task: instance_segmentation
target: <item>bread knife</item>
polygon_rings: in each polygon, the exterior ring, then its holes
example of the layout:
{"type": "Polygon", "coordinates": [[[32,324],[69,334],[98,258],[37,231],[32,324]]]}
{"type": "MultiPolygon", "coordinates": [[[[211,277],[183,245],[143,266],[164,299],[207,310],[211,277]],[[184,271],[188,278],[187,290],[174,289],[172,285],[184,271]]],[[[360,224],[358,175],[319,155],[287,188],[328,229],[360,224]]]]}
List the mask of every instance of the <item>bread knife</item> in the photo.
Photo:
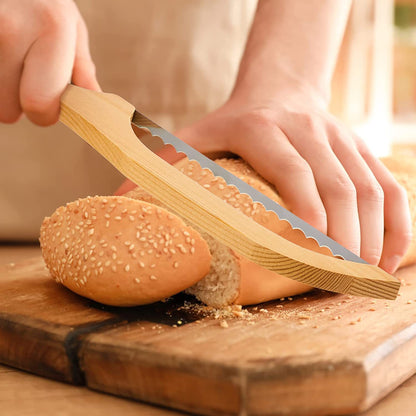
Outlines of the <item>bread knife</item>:
{"type": "Polygon", "coordinates": [[[129,103],[117,95],[92,91],[69,85],[62,96],[60,120],[80,136],[119,170],[125,176],[143,188],[179,214],[246,258],[282,275],[321,289],[342,293],[379,298],[394,299],[400,287],[400,281],[375,265],[371,265],[261,193],[188,145],[140,113],[129,103]],[[172,145],[178,153],[184,153],[189,159],[198,162],[203,169],[209,169],[215,176],[222,177],[229,186],[237,188],[239,192],[250,196],[253,201],[261,203],[265,208],[290,224],[292,228],[301,230],[307,238],[314,238],[320,246],[328,247],[336,258],[311,251],[288,241],[260,225],[204,188],[172,166],[146,147],[132,130],[131,123],[167,144],[172,145]]]}

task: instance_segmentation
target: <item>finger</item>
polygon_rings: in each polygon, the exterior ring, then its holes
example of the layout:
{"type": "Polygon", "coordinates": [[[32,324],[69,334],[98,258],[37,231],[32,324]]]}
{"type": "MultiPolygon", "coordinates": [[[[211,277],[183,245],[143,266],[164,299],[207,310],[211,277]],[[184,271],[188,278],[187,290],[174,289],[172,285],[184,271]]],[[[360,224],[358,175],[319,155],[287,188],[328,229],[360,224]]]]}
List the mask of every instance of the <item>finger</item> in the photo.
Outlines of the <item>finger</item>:
{"type": "Polygon", "coordinates": [[[250,140],[250,136],[240,140],[235,152],[243,157],[258,173],[272,182],[293,213],[324,233],[327,233],[327,220],[324,207],[320,198],[311,169],[305,161],[293,147],[280,129],[275,126],[271,128],[265,129],[257,128],[255,140],[250,140]]]}
{"type": "Polygon", "coordinates": [[[80,17],[77,27],[77,35],[75,57],[72,76],[72,83],[81,87],[98,91],[102,91],[96,77],[96,69],[90,53],[88,31],[83,19],[80,17]]]}
{"type": "Polygon", "coordinates": [[[49,125],[54,123],[58,120],[60,105],[60,97],[71,78],[71,76],[75,53],[76,25],[69,22],[67,24],[55,25],[54,28],[46,32],[34,42],[29,50],[24,63],[24,67],[21,79],[20,90],[20,100],[22,108],[24,112],[30,120],[39,125],[49,125]]]}
{"type": "Polygon", "coordinates": [[[293,128],[289,139],[293,145],[310,166],[312,170],[316,183],[317,188],[325,208],[327,217],[327,235],[354,253],[360,255],[360,242],[361,238],[356,193],[354,186],[346,171],[335,155],[328,142],[325,132],[317,130],[309,130],[310,137],[305,138],[305,129],[300,125],[293,128]]]}
{"type": "Polygon", "coordinates": [[[329,129],[330,136],[332,132],[332,149],[346,171],[349,177],[352,181],[356,190],[361,237],[360,256],[369,263],[377,265],[379,262],[382,254],[384,237],[384,193],[382,188],[370,168],[356,148],[354,141],[349,137],[345,137],[344,133],[336,130],[333,127],[329,129]]]}
{"type": "Polygon", "coordinates": [[[399,265],[410,244],[412,237],[412,227],[408,199],[406,192],[397,182],[393,176],[383,164],[378,159],[373,156],[365,145],[362,142],[359,147],[359,151],[380,184],[384,191],[384,225],[385,229],[383,250],[379,266],[388,272],[393,273],[399,265]]]}
{"type": "Polygon", "coordinates": [[[22,64],[26,50],[22,44],[20,48],[16,46],[11,48],[10,43],[14,43],[18,46],[17,38],[21,35],[17,29],[10,29],[7,34],[2,35],[7,38],[7,42],[0,43],[0,122],[7,123],[12,123],[18,120],[22,112],[19,97],[19,89],[20,79],[23,68],[22,64]]]}

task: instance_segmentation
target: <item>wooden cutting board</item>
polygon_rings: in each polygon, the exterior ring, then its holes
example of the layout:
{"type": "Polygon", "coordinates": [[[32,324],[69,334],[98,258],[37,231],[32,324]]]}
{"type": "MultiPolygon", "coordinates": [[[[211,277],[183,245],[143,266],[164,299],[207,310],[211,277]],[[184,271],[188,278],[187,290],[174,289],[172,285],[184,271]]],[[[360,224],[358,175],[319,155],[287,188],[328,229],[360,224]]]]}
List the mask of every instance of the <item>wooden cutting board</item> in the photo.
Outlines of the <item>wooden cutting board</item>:
{"type": "Polygon", "coordinates": [[[166,302],[137,308],[109,308],[82,298],[57,285],[49,276],[39,256],[29,261],[0,268],[0,362],[52,378],[119,395],[204,415],[306,415],[349,414],[366,409],[416,372],[416,266],[400,270],[397,277],[407,280],[397,301],[374,300],[314,291],[306,295],[245,309],[221,312],[200,307],[188,307],[189,298],[178,296],[166,302]]]}

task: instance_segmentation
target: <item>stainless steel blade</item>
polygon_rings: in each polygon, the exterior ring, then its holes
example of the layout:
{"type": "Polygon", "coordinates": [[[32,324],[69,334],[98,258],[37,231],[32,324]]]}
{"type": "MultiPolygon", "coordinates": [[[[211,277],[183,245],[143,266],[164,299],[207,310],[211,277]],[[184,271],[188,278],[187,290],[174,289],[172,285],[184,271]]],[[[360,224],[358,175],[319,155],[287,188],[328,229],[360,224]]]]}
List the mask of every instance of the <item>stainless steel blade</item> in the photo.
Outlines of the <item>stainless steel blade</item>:
{"type": "Polygon", "coordinates": [[[233,185],[237,187],[240,193],[247,194],[251,197],[254,202],[260,202],[267,210],[275,213],[281,220],[285,220],[289,222],[292,228],[301,230],[307,238],[314,238],[320,246],[328,247],[335,256],[339,256],[346,260],[362,263],[366,263],[365,261],[335,241],[295,215],[283,207],[243,181],[202,154],[137,111],[135,112],[131,123],[138,127],[148,129],[152,136],[158,137],[166,144],[172,145],[178,153],[184,153],[190,160],[194,160],[199,163],[202,167],[211,170],[215,176],[222,177],[228,185],[233,185]]]}

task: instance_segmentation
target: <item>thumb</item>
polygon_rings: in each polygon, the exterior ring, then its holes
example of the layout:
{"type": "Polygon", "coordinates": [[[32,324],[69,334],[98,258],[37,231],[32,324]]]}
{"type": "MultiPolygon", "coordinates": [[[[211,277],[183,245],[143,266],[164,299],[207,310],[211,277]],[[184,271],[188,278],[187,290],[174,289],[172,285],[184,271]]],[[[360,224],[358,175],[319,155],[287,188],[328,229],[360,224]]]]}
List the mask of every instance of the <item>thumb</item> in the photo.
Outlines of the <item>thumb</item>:
{"type": "Polygon", "coordinates": [[[94,62],[92,60],[89,47],[89,42],[88,31],[85,23],[80,16],[77,27],[77,39],[75,55],[72,76],[72,83],[78,86],[92,90],[101,91],[101,87],[100,87],[96,77],[96,70],[94,62]]]}

